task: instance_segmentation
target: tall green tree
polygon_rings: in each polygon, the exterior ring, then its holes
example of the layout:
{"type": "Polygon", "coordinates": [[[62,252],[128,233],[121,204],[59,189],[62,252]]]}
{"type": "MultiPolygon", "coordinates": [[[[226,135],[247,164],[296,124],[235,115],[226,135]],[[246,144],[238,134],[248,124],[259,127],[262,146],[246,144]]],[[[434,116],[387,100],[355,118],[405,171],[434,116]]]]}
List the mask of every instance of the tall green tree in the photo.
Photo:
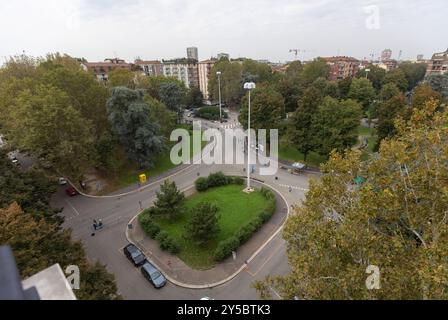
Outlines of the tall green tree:
{"type": "Polygon", "coordinates": [[[430,85],[422,84],[415,88],[414,95],[413,93],[412,100],[412,107],[415,108],[421,108],[425,106],[427,102],[431,100],[442,101],[442,95],[438,92],[432,89],[430,85]]]}
{"type": "Polygon", "coordinates": [[[328,78],[330,72],[330,68],[327,64],[325,60],[321,58],[318,58],[313,61],[309,63],[308,63],[304,66],[300,76],[302,80],[305,85],[309,85],[311,84],[319,78],[328,78]]]}
{"type": "Polygon", "coordinates": [[[151,120],[159,126],[161,134],[167,139],[169,139],[172,132],[176,128],[178,116],[175,112],[169,110],[166,105],[159,101],[160,100],[155,99],[150,96],[146,95],[145,97],[145,101],[148,105],[150,109],[150,114],[151,120]]]}
{"type": "Polygon", "coordinates": [[[399,88],[393,83],[388,83],[383,86],[378,96],[380,101],[386,101],[400,94],[401,92],[399,88]]]}
{"type": "Polygon", "coordinates": [[[94,140],[92,123],[84,118],[71,104],[70,98],[62,91],[52,86],[39,85],[34,93],[26,89],[16,99],[13,114],[14,122],[12,126],[10,138],[13,144],[23,150],[27,150],[39,157],[43,157],[52,163],[63,173],[76,179],[81,176],[85,168],[92,164],[95,155],[93,146],[94,140]]]}
{"type": "Polygon", "coordinates": [[[136,161],[141,168],[147,168],[152,166],[154,157],[164,150],[165,140],[160,134],[160,129],[158,125],[151,120],[151,110],[148,104],[144,100],[144,92],[140,90],[133,90],[123,87],[118,87],[113,89],[111,98],[107,101],[107,109],[109,122],[113,131],[126,149],[127,154],[130,159],[136,161]]]}
{"type": "Polygon", "coordinates": [[[164,103],[170,110],[179,114],[181,113],[185,105],[186,94],[186,90],[185,86],[180,84],[176,82],[171,82],[167,83],[162,83],[159,88],[159,93],[160,101],[164,103]]]}
{"type": "Polygon", "coordinates": [[[404,72],[401,69],[397,68],[397,69],[387,72],[383,80],[383,85],[385,85],[389,83],[393,83],[394,84],[399,88],[401,92],[405,93],[408,89],[409,85],[409,83],[404,72]]]}
{"type": "Polygon", "coordinates": [[[358,101],[362,106],[364,111],[367,111],[373,102],[375,98],[375,91],[372,84],[370,80],[363,78],[356,79],[355,77],[352,82],[348,96],[351,99],[358,101]]]}
{"type": "Polygon", "coordinates": [[[370,65],[365,68],[361,70],[360,70],[356,76],[358,78],[367,78],[371,81],[373,86],[378,93],[381,89],[383,85],[384,78],[386,75],[386,70],[374,65],[370,65]],[[366,70],[370,70],[371,71],[366,71],[366,70]]]}
{"type": "Polygon", "coordinates": [[[122,68],[117,68],[109,73],[108,78],[108,85],[110,88],[119,87],[126,87],[132,89],[136,87],[135,81],[134,80],[136,76],[135,73],[130,70],[122,68]]]}
{"type": "Polygon", "coordinates": [[[193,209],[193,213],[191,219],[188,223],[186,227],[186,232],[185,237],[191,239],[197,243],[202,246],[206,245],[211,239],[216,238],[220,230],[219,223],[218,207],[210,203],[200,203],[193,209]]]}
{"type": "Polygon", "coordinates": [[[426,74],[427,68],[427,64],[421,63],[404,62],[399,65],[399,69],[402,70],[408,82],[408,91],[412,91],[420,82],[424,80],[426,74]]]}
{"type": "Polygon", "coordinates": [[[272,69],[269,65],[264,63],[260,63],[254,60],[250,59],[245,59],[242,65],[243,78],[246,78],[246,81],[251,81],[260,83],[263,82],[267,82],[271,80],[273,74],[272,69]]]}
{"type": "Polygon", "coordinates": [[[204,97],[201,91],[198,87],[192,87],[188,92],[186,100],[186,105],[192,107],[190,106],[197,108],[202,107],[204,101],[204,97]]]}
{"type": "Polygon", "coordinates": [[[167,180],[161,185],[160,192],[157,192],[157,198],[155,202],[152,210],[152,214],[164,216],[171,219],[181,216],[184,212],[185,195],[181,192],[178,189],[175,182],[171,182],[167,180]]]}
{"type": "Polygon", "coordinates": [[[397,117],[401,117],[406,118],[409,113],[409,109],[407,105],[406,97],[402,94],[395,96],[388,100],[379,104],[377,112],[378,112],[378,128],[377,126],[378,139],[379,141],[376,149],[378,149],[382,141],[387,138],[393,137],[396,133],[395,127],[394,123],[397,117]]]}
{"type": "Polygon", "coordinates": [[[432,89],[440,93],[445,99],[448,98],[448,74],[443,74],[445,75],[432,75],[427,78],[426,83],[432,87],[432,89]]]}
{"type": "Polygon", "coordinates": [[[298,104],[298,108],[290,120],[290,124],[287,135],[288,139],[291,143],[291,145],[304,155],[304,161],[306,162],[310,152],[317,149],[318,143],[316,139],[316,133],[317,135],[315,124],[313,120],[323,99],[321,93],[315,87],[309,87],[304,93],[298,104]]]}
{"type": "Polygon", "coordinates": [[[335,150],[342,152],[346,149],[354,146],[358,140],[358,130],[362,116],[362,108],[360,104],[353,100],[344,100],[340,101],[330,97],[326,97],[320,105],[317,112],[313,118],[313,125],[316,133],[315,138],[317,142],[317,147],[316,151],[320,154],[329,156],[332,151],[335,150]]]}
{"type": "Polygon", "coordinates": [[[232,107],[240,106],[239,105],[244,94],[243,90],[242,65],[237,62],[231,62],[227,60],[221,60],[216,63],[212,69],[211,74],[209,81],[209,91],[214,101],[218,101],[219,92],[218,83],[218,77],[216,74],[217,72],[221,72],[221,85],[222,101],[232,107]]]}
{"type": "Polygon", "coordinates": [[[288,221],[283,235],[287,243],[287,253],[291,270],[288,275],[281,277],[271,277],[255,284],[262,298],[270,298],[273,289],[285,300],[299,299],[312,300],[380,300],[448,299],[446,287],[448,280],[448,226],[445,219],[448,206],[446,198],[446,184],[448,169],[448,146],[447,113],[434,113],[438,105],[432,101],[424,108],[417,111],[409,123],[399,122],[397,127],[398,137],[383,143],[378,157],[372,157],[369,162],[362,162],[360,151],[350,151],[344,156],[334,153],[327,164],[322,167],[323,176],[312,182],[304,203],[288,221]],[[379,270],[379,290],[371,290],[366,286],[373,271],[368,271],[369,266],[376,266],[379,270]],[[366,180],[362,186],[355,186],[354,181],[360,175],[366,180]]]}
{"type": "MultiPolygon", "coordinates": [[[[261,129],[279,129],[280,124],[285,117],[285,105],[283,96],[270,87],[259,87],[252,91],[251,112],[251,128],[256,130],[261,129]]],[[[248,94],[243,100],[242,105],[243,107],[240,116],[240,122],[246,129],[248,125],[248,94]]]]}

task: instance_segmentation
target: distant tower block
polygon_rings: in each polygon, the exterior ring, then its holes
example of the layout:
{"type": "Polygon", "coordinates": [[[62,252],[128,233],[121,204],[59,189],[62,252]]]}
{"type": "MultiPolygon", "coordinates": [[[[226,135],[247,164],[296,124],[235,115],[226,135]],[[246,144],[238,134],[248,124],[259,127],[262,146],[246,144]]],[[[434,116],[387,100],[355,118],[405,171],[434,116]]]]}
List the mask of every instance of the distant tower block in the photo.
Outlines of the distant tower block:
{"type": "Polygon", "coordinates": [[[198,48],[196,47],[189,47],[191,48],[187,48],[187,55],[188,59],[192,59],[198,61],[199,61],[198,50],[198,48]]]}

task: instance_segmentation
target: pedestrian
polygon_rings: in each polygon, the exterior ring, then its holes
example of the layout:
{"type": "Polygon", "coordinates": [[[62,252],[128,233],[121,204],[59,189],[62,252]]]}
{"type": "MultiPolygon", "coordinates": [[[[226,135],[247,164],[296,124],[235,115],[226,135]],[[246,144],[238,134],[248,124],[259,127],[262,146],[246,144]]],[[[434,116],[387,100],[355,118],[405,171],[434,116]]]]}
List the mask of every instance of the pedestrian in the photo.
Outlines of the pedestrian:
{"type": "Polygon", "coordinates": [[[291,194],[292,190],[292,187],[290,185],[289,187],[289,191],[291,194]]]}

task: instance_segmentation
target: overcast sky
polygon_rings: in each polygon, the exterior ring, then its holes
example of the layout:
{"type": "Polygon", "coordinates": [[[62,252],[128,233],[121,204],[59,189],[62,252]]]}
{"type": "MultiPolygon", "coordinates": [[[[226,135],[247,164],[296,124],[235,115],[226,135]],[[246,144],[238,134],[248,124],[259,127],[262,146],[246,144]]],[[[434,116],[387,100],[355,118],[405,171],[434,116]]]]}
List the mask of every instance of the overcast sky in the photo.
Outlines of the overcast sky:
{"type": "Polygon", "coordinates": [[[384,48],[393,49],[395,59],[402,49],[404,58],[414,59],[418,53],[430,57],[433,53],[446,50],[448,46],[448,0],[224,0],[19,0],[0,0],[0,58],[2,63],[8,56],[25,52],[31,55],[40,56],[50,52],[60,52],[94,61],[116,56],[129,60],[139,57],[146,59],[156,59],[182,57],[186,55],[186,46],[198,46],[200,59],[205,59],[220,52],[227,52],[233,57],[247,57],[277,61],[293,60],[294,56],[289,50],[294,49],[306,50],[299,57],[308,59],[317,56],[347,55],[359,58],[368,57],[374,52],[377,57],[384,48]]]}

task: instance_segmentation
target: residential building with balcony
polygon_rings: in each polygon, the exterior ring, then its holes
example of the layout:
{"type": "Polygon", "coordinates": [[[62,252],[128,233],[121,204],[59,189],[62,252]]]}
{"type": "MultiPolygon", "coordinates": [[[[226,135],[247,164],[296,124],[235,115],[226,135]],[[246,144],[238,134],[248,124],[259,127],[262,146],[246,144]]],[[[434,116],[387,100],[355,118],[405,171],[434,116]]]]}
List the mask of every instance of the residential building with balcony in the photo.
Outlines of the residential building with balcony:
{"type": "Polygon", "coordinates": [[[162,62],[156,60],[150,61],[146,61],[138,59],[136,59],[134,64],[140,68],[146,76],[162,76],[163,74],[163,66],[162,62]]]}
{"type": "Polygon", "coordinates": [[[434,54],[428,64],[427,75],[427,76],[434,75],[440,75],[447,74],[448,72],[448,48],[445,52],[437,53],[434,54]]]}
{"type": "Polygon", "coordinates": [[[113,59],[107,59],[103,62],[83,62],[82,65],[85,70],[92,73],[96,76],[98,80],[103,81],[107,81],[109,73],[117,69],[123,69],[132,70],[132,64],[127,63],[123,60],[115,58],[113,59]]]}
{"type": "Polygon", "coordinates": [[[207,101],[211,99],[211,95],[209,91],[209,82],[211,75],[212,70],[214,66],[217,61],[216,59],[211,59],[200,62],[199,62],[198,66],[199,78],[199,87],[203,95],[205,100],[207,100],[207,101]]]}
{"type": "Polygon", "coordinates": [[[337,56],[335,57],[331,57],[323,58],[327,63],[330,67],[329,80],[333,81],[342,80],[349,77],[354,77],[360,69],[360,61],[356,59],[351,57],[341,56],[337,56]]]}
{"type": "Polygon", "coordinates": [[[183,82],[187,88],[195,87],[199,87],[199,78],[198,63],[195,59],[191,59],[181,58],[183,59],[165,60],[162,61],[163,67],[163,75],[167,77],[172,77],[177,79],[183,82]]]}

